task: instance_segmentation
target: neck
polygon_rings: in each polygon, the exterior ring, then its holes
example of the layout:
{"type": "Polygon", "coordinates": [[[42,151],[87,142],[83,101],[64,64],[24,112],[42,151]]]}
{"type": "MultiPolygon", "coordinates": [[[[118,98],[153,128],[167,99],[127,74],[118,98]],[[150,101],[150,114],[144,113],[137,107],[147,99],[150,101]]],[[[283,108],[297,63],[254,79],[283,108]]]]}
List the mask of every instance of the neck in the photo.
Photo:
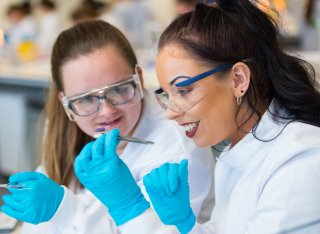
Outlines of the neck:
{"type": "Polygon", "coordinates": [[[257,109],[260,114],[261,112],[261,114],[260,118],[257,113],[253,112],[251,108],[245,103],[242,103],[239,110],[238,114],[236,118],[236,128],[235,132],[230,139],[232,148],[235,145],[244,138],[247,134],[251,132],[254,127],[267,109],[267,105],[257,105],[257,109]]]}
{"type": "Polygon", "coordinates": [[[123,152],[125,148],[126,147],[128,142],[122,141],[121,141],[118,146],[117,149],[117,154],[120,156],[123,152]]]}

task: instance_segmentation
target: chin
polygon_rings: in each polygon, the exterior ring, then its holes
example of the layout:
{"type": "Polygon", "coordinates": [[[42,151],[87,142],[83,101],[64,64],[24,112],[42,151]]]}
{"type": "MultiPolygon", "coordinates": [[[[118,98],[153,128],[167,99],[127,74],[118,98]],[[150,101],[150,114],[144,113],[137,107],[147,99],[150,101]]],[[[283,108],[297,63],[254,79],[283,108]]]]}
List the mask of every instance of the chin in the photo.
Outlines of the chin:
{"type": "Polygon", "coordinates": [[[213,146],[221,142],[221,141],[218,140],[213,138],[211,134],[211,139],[209,135],[209,138],[204,138],[206,137],[199,139],[201,138],[196,139],[198,138],[193,138],[194,142],[195,143],[197,147],[204,148],[212,147],[213,146]]]}
{"type": "Polygon", "coordinates": [[[196,146],[202,148],[211,147],[211,144],[209,142],[205,141],[203,140],[205,139],[194,139],[194,144],[195,142],[196,146]]]}

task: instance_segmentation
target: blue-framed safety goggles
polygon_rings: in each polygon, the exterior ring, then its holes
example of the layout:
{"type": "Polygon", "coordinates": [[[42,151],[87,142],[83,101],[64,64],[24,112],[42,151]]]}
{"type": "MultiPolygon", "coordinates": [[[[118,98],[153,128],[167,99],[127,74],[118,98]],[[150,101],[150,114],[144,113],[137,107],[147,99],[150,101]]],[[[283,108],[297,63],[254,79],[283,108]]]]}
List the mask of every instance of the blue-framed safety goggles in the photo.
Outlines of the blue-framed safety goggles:
{"type": "Polygon", "coordinates": [[[225,64],[209,70],[193,77],[178,77],[170,82],[172,84],[168,89],[164,90],[161,88],[155,90],[155,95],[159,103],[165,111],[169,108],[169,109],[175,112],[181,113],[185,112],[190,109],[195,105],[205,96],[207,88],[201,85],[192,85],[198,81],[216,73],[228,69],[234,65],[234,63],[228,63],[230,64],[225,64]],[[174,82],[178,79],[184,79],[183,81],[176,83],[174,82]]]}

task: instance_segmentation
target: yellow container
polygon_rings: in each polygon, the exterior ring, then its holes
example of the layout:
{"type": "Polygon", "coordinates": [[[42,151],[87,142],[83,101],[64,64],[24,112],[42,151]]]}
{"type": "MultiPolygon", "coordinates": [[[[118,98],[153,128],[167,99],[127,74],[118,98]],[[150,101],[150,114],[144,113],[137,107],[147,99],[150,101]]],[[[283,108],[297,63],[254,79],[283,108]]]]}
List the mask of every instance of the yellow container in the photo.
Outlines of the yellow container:
{"type": "Polygon", "coordinates": [[[35,59],[37,55],[37,51],[36,44],[31,40],[25,40],[20,43],[17,49],[18,55],[19,60],[22,61],[29,61],[35,59]]]}

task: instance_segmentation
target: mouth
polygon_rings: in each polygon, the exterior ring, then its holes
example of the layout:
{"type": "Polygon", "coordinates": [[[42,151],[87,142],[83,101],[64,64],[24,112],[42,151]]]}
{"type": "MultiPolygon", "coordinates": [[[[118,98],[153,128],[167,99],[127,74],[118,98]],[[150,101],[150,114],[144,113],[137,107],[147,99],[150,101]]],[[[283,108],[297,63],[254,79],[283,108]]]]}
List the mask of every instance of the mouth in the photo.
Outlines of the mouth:
{"type": "Polygon", "coordinates": [[[108,121],[102,122],[97,124],[97,127],[100,128],[102,127],[111,129],[116,127],[120,122],[122,118],[123,117],[121,117],[108,121]]]}
{"type": "Polygon", "coordinates": [[[189,123],[181,125],[186,129],[186,136],[190,138],[191,138],[195,135],[199,125],[200,121],[197,122],[189,123]]]}

